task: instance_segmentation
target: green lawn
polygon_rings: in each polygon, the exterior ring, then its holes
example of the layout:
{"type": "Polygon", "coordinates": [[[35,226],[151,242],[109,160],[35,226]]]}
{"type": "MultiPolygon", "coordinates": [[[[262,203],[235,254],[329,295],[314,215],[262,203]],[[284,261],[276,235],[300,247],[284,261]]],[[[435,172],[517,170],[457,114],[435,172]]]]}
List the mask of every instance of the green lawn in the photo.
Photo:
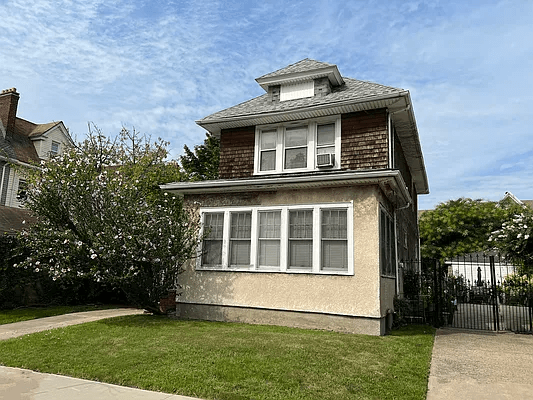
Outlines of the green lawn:
{"type": "Polygon", "coordinates": [[[115,308],[114,306],[102,306],[86,305],[84,306],[61,306],[42,308],[37,307],[33,308],[24,308],[12,310],[0,310],[0,325],[5,324],[40,318],[77,312],[90,311],[102,309],[115,308]]]}
{"type": "Polygon", "coordinates": [[[377,337],[281,327],[227,323],[172,320],[164,317],[138,315],[110,319],[48,331],[0,342],[0,364],[171,393],[221,400],[260,399],[425,399],[434,332],[430,327],[408,327],[384,337],[377,337]]]}

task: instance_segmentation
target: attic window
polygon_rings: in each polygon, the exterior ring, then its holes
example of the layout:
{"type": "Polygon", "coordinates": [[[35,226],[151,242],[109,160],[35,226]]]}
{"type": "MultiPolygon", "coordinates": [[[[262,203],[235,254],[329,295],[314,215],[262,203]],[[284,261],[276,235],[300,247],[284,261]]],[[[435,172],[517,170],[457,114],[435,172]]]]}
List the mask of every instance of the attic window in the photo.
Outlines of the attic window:
{"type": "Polygon", "coordinates": [[[314,96],[314,81],[307,81],[305,82],[301,82],[299,83],[282,85],[280,93],[280,101],[292,100],[301,98],[312,97],[314,96]]]}
{"type": "Polygon", "coordinates": [[[59,153],[60,142],[52,141],[51,148],[51,155],[58,155],[59,153]]]}

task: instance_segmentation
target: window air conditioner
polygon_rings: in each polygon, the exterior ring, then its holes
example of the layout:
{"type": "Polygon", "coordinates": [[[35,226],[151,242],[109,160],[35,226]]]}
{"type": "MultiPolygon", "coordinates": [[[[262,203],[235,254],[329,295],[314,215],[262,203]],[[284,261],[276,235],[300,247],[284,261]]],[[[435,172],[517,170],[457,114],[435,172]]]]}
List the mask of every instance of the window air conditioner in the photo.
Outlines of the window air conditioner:
{"type": "Polygon", "coordinates": [[[325,153],[327,154],[318,154],[317,157],[317,167],[333,167],[334,165],[334,154],[330,153],[325,153]]]}

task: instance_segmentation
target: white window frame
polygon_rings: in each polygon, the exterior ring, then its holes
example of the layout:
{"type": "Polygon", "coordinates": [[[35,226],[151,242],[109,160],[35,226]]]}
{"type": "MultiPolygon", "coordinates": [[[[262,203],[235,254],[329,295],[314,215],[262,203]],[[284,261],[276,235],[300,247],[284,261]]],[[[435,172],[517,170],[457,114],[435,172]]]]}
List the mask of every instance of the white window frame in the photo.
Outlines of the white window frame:
{"type": "Polygon", "coordinates": [[[60,152],[60,142],[54,141],[51,142],[51,147],[50,154],[53,155],[58,155],[60,152]],[[57,150],[54,150],[54,145],[57,145],[57,150]]]}
{"type": "Polygon", "coordinates": [[[336,170],[340,169],[341,149],[341,117],[338,115],[331,117],[293,122],[274,125],[262,125],[256,126],[255,139],[254,164],[254,175],[283,174],[288,174],[302,172],[336,170]],[[304,168],[293,168],[289,169],[285,168],[285,132],[287,128],[299,127],[297,126],[307,126],[307,166],[304,168]],[[325,168],[318,168],[316,163],[317,147],[317,129],[318,125],[326,125],[335,123],[335,142],[334,163],[333,167],[325,168]],[[274,169],[265,171],[260,171],[261,161],[261,134],[263,131],[267,132],[276,130],[277,139],[276,141],[275,156],[276,160],[274,169]]]}
{"type": "Polygon", "coordinates": [[[206,213],[224,213],[224,219],[222,253],[222,265],[202,265],[202,242],[198,248],[198,255],[196,265],[196,270],[202,270],[264,272],[294,273],[334,275],[354,275],[353,222],[353,202],[343,202],[341,203],[303,204],[293,205],[238,207],[218,207],[200,208],[202,226],[199,235],[203,235],[205,217],[206,213]],[[348,264],[346,270],[322,270],[321,266],[322,254],[321,210],[346,210],[347,220],[347,250],[348,264]],[[313,260],[311,269],[289,269],[289,211],[295,210],[313,210],[313,260]],[[263,211],[281,211],[280,238],[280,267],[264,266],[259,266],[259,214],[263,211]],[[252,212],[251,246],[250,255],[250,265],[234,267],[229,265],[230,228],[231,214],[238,212],[252,212]]]}

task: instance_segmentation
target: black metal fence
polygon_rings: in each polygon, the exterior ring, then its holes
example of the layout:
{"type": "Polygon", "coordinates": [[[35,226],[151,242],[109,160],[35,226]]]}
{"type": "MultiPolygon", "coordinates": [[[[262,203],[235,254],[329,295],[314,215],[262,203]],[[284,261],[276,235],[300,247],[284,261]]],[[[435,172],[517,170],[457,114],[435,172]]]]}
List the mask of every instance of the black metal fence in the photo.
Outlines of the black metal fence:
{"type": "Polygon", "coordinates": [[[435,326],[444,326],[468,329],[500,331],[504,330],[522,333],[533,333],[533,275],[525,272],[524,266],[519,262],[512,262],[496,255],[472,254],[465,256],[443,261],[431,259],[425,260],[404,261],[401,265],[401,278],[403,282],[403,291],[397,300],[396,309],[398,320],[405,323],[429,323],[435,326]]]}

